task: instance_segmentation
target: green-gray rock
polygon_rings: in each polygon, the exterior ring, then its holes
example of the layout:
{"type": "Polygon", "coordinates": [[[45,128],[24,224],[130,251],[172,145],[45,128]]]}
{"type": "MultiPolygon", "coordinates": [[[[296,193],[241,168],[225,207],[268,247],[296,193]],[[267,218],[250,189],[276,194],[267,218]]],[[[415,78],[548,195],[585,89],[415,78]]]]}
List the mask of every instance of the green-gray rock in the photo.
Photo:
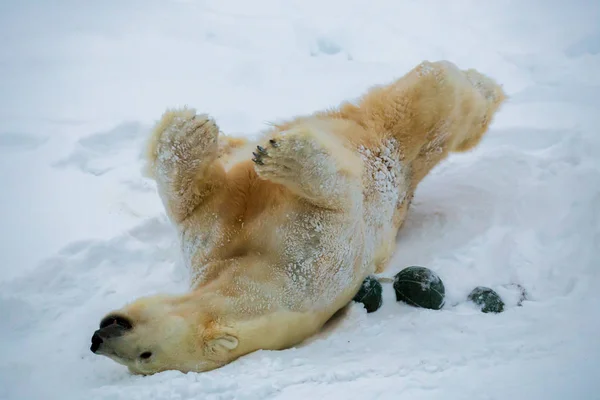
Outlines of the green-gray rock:
{"type": "Polygon", "coordinates": [[[468,300],[473,302],[479,307],[482,312],[487,313],[501,313],[504,309],[504,303],[500,296],[495,291],[491,289],[486,287],[478,286],[468,295],[468,300]]]}
{"type": "Polygon", "coordinates": [[[394,280],[393,287],[395,291],[397,301],[402,301],[412,306],[438,310],[444,306],[445,300],[445,288],[443,282],[436,273],[424,267],[416,266],[412,266],[404,269],[394,276],[394,280]]]}
{"type": "Polygon", "coordinates": [[[382,286],[380,282],[373,276],[368,276],[363,282],[360,289],[353,299],[356,302],[362,303],[366,309],[368,313],[374,312],[381,307],[382,303],[382,286]]]}

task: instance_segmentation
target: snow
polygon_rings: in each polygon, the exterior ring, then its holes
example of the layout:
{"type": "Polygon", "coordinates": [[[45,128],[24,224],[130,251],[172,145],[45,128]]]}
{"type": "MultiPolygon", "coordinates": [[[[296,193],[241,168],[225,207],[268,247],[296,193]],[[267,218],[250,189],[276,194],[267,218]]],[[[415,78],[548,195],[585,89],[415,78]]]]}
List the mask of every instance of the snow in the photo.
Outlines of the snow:
{"type": "Polygon", "coordinates": [[[0,399],[300,399],[304,398],[359,399],[597,399],[600,388],[600,276],[597,259],[600,247],[600,52],[600,4],[596,1],[427,1],[289,0],[122,1],[82,2],[67,0],[60,2],[0,2],[0,186],[1,253],[0,258],[0,399]],[[409,265],[424,265],[438,273],[446,288],[446,306],[440,311],[416,309],[395,301],[391,284],[384,283],[384,306],[371,315],[356,304],[317,336],[292,350],[255,352],[219,370],[200,374],[171,371],[147,377],[131,376],[122,366],[89,352],[90,337],[104,313],[144,294],[184,292],[188,283],[173,229],[168,225],[155,188],[140,172],[143,139],[165,108],[187,104],[212,115],[225,132],[253,134],[271,121],[324,108],[359,95],[368,87],[396,78],[424,60],[448,59],[463,68],[474,68],[501,81],[510,97],[493,122],[483,143],[473,152],[454,156],[434,171],[419,187],[386,278],[409,265]],[[463,300],[475,286],[490,286],[506,299],[506,312],[486,315],[463,300]],[[530,297],[520,307],[511,283],[523,285],[530,297]]]}

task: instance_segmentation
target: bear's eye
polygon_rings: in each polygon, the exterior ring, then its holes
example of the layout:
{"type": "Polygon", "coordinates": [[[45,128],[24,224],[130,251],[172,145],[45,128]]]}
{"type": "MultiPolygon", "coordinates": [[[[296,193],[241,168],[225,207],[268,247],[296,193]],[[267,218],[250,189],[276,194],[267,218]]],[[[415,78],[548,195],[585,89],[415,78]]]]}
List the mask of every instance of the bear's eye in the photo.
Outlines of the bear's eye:
{"type": "Polygon", "coordinates": [[[132,325],[130,321],[126,318],[121,316],[111,315],[112,316],[108,316],[101,321],[100,325],[100,329],[101,329],[114,324],[121,326],[123,328],[128,330],[132,328],[132,325]]]}
{"type": "Polygon", "coordinates": [[[141,353],[139,357],[142,359],[147,359],[151,357],[152,355],[152,353],[148,351],[141,353]]]}

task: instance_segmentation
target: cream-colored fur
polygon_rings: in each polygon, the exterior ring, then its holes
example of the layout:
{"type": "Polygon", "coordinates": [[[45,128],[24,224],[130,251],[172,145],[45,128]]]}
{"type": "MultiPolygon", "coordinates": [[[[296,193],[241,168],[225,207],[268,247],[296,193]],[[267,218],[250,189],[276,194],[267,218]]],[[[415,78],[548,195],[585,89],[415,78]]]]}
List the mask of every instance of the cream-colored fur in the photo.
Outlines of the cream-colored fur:
{"type": "Polygon", "coordinates": [[[133,327],[105,339],[98,352],[128,366],[132,372],[149,374],[169,369],[204,371],[221,366],[257,349],[285,349],[315,334],[334,313],[350,302],[367,275],[383,271],[393,251],[396,234],[402,224],[418,183],[451,151],[466,151],[477,145],[505,96],[498,84],[474,70],[462,71],[449,62],[423,62],[395,82],[369,90],[359,101],[273,125],[256,144],[224,136],[210,117],[186,108],[166,111],[149,139],[147,174],[154,178],[169,217],[178,228],[183,253],[194,275],[193,290],[182,296],[160,296],[143,298],[111,314],[127,318],[133,327]]]}

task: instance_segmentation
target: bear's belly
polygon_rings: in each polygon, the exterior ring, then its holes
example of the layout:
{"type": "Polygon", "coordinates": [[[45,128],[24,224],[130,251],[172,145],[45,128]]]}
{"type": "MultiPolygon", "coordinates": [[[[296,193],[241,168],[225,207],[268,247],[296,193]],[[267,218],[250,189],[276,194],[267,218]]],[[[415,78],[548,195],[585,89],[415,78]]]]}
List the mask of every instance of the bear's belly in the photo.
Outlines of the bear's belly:
{"type": "Polygon", "coordinates": [[[216,213],[207,213],[197,216],[194,220],[191,227],[181,226],[179,232],[179,238],[183,261],[188,269],[193,270],[210,261],[215,250],[227,246],[231,238],[231,230],[216,213]]]}
{"type": "Polygon", "coordinates": [[[327,308],[346,289],[353,283],[357,274],[363,252],[362,222],[359,215],[336,213],[319,209],[312,209],[308,211],[289,212],[274,228],[271,234],[273,239],[273,251],[278,253],[279,264],[275,266],[277,274],[282,277],[285,284],[285,304],[290,310],[297,311],[312,309],[327,308]]]}

